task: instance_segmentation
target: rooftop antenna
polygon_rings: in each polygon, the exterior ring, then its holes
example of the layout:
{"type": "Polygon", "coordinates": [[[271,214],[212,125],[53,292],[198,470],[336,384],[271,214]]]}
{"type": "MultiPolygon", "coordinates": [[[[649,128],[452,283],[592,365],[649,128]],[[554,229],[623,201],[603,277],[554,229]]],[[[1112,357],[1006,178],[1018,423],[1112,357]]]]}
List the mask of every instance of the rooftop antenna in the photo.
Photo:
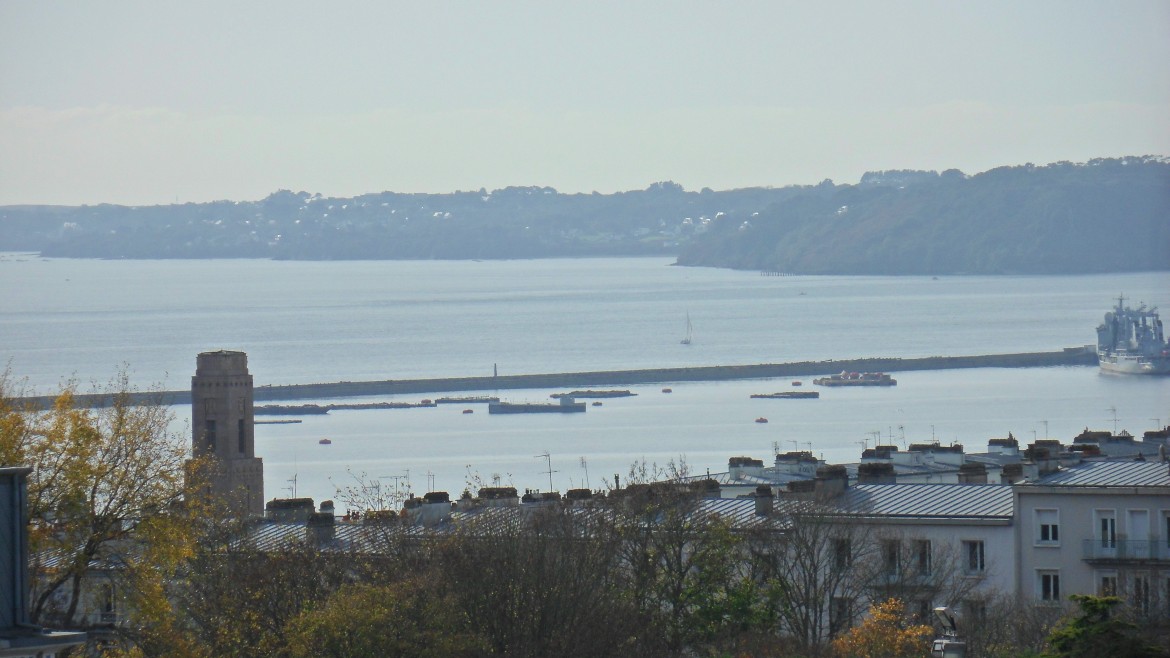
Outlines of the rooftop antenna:
{"type": "Polygon", "coordinates": [[[810,456],[812,452],[812,443],[811,441],[809,442],[804,443],[804,445],[807,445],[809,450],[810,456]]]}
{"type": "Polygon", "coordinates": [[[428,493],[433,492],[434,488],[435,474],[429,470],[426,474],[428,479],[428,493]]]}
{"type": "Polygon", "coordinates": [[[799,452],[799,444],[797,440],[791,440],[791,441],[794,445],[794,451],[799,452]]]}
{"type": "Polygon", "coordinates": [[[931,439],[932,443],[936,443],[935,432],[935,427],[932,423],[931,428],[931,439]]]}
{"type": "Polygon", "coordinates": [[[296,493],[297,475],[294,471],[293,476],[286,481],[292,484],[290,487],[286,487],[290,492],[290,497],[295,498],[297,497],[296,493]]]}
{"type": "Polygon", "coordinates": [[[1118,424],[1117,410],[1115,406],[1112,406],[1107,409],[1112,413],[1113,427],[1113,435],[1116,436],[1117,434],[1117,422],[1118,424]]]}
{"type": "Polygon", "coordinates": [[[1162,428],[1161,422],[1161,418],[1151,418],[1155,423],[1155,428],[1159,430],[1163,429],[1162,428]]]}
{"type": "Polygon", "coordinates": [[[907,449],[907,444],[905,434],[905,430],[904,425],[899,425],[900,434],[904,449],[907,449]]]}
{"type": "Polygon", "coordinates": [[[586,488],[591,488],[588,471],[587,460],[585,456],[581,456],[579,459],[581,467],[585,470],[585,480],[586,488]]]}
{"type": "Polygon", "coordinates": [[[534,456],[534,458],[544,458],[546,461],[547,469],[547,473],[549,476],[549,492],[554,491],[552,474],[560,471],[554,471],[551,467],[551,457],[550,452],[546,451],[538,455],[534,456]]]}
{"type": "Polygon", "coordinates": [[[1044,425],[1045,431],[1045,439],[1046,441],[1049,437],[1048,428],[1049,430],[1049,421],[1047,420],[1041,420],[1043,421],[1039,421],[1044,425]]]}
{"type": "Polygon", "coordinates": [[[771,446],[772,444],[772,453],[775,457],[775,455],[779,455],[779,441],[772,441],[771,446]]]}

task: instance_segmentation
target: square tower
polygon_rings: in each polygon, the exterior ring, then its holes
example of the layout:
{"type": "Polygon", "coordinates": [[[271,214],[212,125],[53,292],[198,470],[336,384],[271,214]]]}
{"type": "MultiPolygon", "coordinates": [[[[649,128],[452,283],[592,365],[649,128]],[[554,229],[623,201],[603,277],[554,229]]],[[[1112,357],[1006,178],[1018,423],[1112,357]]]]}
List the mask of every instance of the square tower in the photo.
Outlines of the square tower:
{"type": "Polygon", "coordinates": [[[192,378],[192,454],[196,457],[212,457],[215,463],[210,475],[210,494],[224,500],[238,513],[262,515],[264,510],[263,461],[255,456],[254,440],[253,377],[248,373],[247,356],[244,352],[220,350],[198,354],[196,374],[192,378]]]}

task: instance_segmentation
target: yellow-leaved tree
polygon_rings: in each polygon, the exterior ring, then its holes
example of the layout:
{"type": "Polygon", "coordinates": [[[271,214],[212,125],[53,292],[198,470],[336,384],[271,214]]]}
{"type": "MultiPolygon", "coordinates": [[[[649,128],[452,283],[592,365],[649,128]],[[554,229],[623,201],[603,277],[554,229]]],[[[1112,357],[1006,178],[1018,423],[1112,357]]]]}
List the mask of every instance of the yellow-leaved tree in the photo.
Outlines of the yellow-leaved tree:
{"type": "Polygon", "coordinates": [[[77,405],[75,385],[67,384],[49,409],[21,399],[7,371],[0,374],[0,465],[33,467],[28,482],[30,532],[31,622],[52,627],[87,630],[103,647],[129,649],[140,654],[192,655],[199,652],[183,645],[164,587],[194,550],[202,503],[198,495],[205,466],[188,461],[187,438],[170,430],[171,414],[162,404],[140,404],[124,370],[101,392],[105,404],[92,409],[77,405]]]}
{"type": "Polygon", "coordinates": [[[900,600],[892,598],[884,602],[873,604],[863,622],[834,640],[832,645],[836,654],[842,658],[916,658],[929,656],[933,628],[927,625],[911,623],[906,617],[904,604],[900,600]]]}

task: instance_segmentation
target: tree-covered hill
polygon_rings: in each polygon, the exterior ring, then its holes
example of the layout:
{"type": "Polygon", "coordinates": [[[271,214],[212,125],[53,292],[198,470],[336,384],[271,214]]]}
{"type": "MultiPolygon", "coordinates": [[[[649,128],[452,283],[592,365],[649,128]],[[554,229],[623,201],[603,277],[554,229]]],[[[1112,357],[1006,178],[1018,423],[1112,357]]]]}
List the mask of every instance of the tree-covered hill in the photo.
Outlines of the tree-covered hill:
{"type": "Polygon", "coordinates": [[[522,187],[443,194],[374,193],[351,198],[331,198],[282,190],[256,202],[223,201],[162,206],[0,206],[0,251],[36,251],[45,256],[91,258],[468,259],[625,255],[677,255],[679,264],[804,273],[885,274],[1113,272],[1170,269],[1170,162],[1160,157],[1131,157],[1037,166],[1003,167],[969,177],[956,170],[868,172],[856,186],[823,181],[820,185],[691,192],[672,182],[656,183],[646,189],[610,194],[563,194],[546,187],[522,187]]]}
{"type": "Polygon", "coordinates": [[[1085,164],[1059,163],[1043,166],[1002,167],[969,177],[955,170],[942,172],[880,172],[867,174],[857,186],[835,186],[830,193],[803,194],[777,204],[747,221],[716,221],[702,239],[686,247],[679,256],[679,264],[767,270],[805,274],[1082,273],[1170,270],[1170,163],[1158,158],[1097,159],[1085,164]]]}

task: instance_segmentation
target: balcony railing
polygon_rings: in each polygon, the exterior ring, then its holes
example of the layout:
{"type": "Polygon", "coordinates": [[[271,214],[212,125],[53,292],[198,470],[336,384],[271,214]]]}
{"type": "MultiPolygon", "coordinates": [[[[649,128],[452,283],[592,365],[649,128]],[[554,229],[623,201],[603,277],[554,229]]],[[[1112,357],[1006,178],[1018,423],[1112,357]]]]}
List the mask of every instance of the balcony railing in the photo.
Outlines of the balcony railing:
{"type": "Polygon", "coordinates": [[[1083,557],[1087,560],[1107,560],[1128,561],[1139,560],[1170,561],[1170,543],[1166,540],[1128,540],[1120,539],[1114,540],[1092,539],[1083,541],[1083,557]]]}

